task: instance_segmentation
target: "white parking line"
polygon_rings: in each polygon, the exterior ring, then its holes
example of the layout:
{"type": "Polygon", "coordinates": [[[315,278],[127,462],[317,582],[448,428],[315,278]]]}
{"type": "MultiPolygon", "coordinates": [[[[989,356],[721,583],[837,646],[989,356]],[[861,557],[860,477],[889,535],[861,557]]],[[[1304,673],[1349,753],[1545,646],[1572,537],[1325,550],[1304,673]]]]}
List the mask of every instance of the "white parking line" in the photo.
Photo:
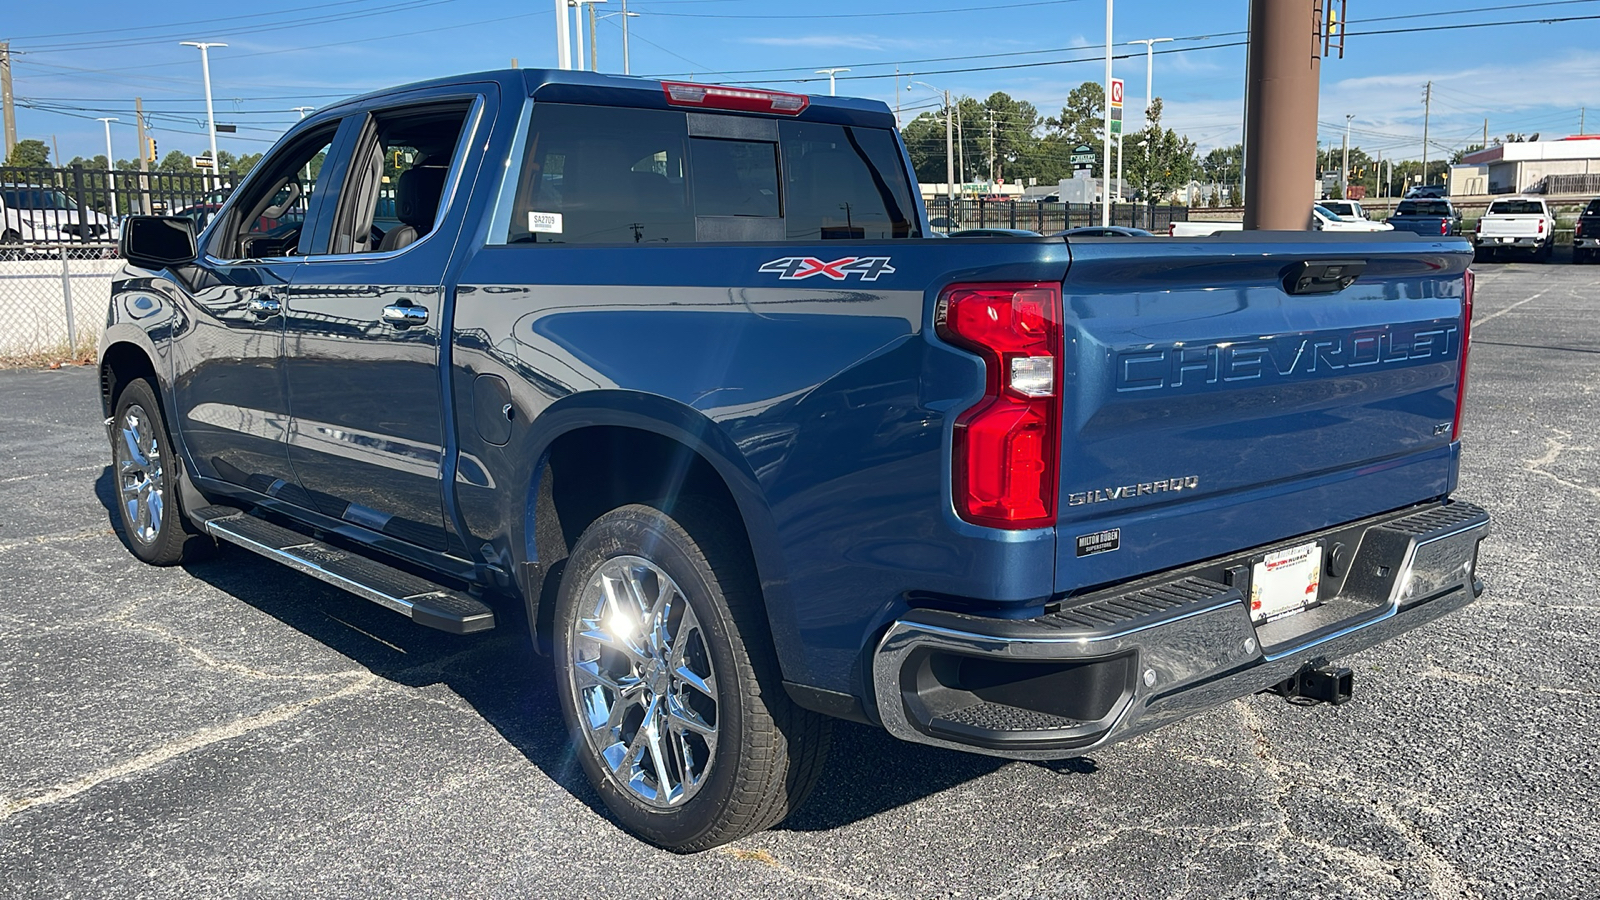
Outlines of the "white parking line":
{"type": "Polygon", "coordinates": [[[1506,314],[1523,305],[1538,299],[1548,292],[1552,288],[1547,288],[1539,292],[1485,317],[1472,323],[1475,329],[1498,317],[1506,314]]]}

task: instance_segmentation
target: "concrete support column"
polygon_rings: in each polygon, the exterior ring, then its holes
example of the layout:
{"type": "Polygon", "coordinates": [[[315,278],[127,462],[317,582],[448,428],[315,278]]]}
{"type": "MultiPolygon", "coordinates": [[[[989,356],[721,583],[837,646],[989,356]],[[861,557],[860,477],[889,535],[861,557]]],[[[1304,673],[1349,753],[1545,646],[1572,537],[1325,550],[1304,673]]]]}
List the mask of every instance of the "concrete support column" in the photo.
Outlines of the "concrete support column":
{"type": "Polygon", "coordinates": [[[1305,231],[1309,226],[1317,171],[1317,115],[1320,69],[1319,18],[1322,6],[1320,0],[1252,0],[1250,8],[1246,112],[1244,229],[1305,231]]]}

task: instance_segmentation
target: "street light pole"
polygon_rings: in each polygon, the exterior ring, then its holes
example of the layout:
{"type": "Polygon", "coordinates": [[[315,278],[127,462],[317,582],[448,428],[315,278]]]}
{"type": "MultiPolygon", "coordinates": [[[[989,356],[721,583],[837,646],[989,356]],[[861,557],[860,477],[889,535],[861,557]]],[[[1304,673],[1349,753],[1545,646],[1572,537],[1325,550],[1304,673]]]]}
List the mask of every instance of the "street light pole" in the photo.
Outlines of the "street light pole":
{"type": "Polygon", "coordinates": [[[1153,47],[1155,43],[1173,42],[1174,38],[1153,38],[1128,41],[1128,45],[1145,45],[1147,50],[1147,91],[1145,113],[1146,120],[1149,121],[1149,109],[1153,101],[1153,47]]]}
{"type": "Polygon", "coordinates": [[[557,36],[558,68],[565,70],[572,69],[572,57],[569,24],[567,14],[568,0],[555,0],[557,36]]]}
{"type": "Polygon", "coordinates": [[[830,69],[815,70],[815,74],[828,74],[830,87],[829,96],[836,96],[835,81],[836,74],[842,72],[850,72],[851,68],[828,68],[830,69]]]}
{"type": "Polygon", "coordinates": [[[1343,152],[1341,178],[1341,199],[1349,199],[1349,144],[1350,126],[1353,114],[1346,114],[1346,125],[1343,142],[1343,152]]]}
{"type": "Polygon", "coordinates": [[[947,222],[946,230],[949,231],[953,224],[954,210],[953,194],[954,190],[954,179],[953,112],[949,92],[935,87],[925,82],[912,82],[921,85],[941,94],[944,100],[946,116],[947,222]]]}
{"type": "Polygon", "coordinates": [[[1104,124],[1102,165],[1101,212],[1101,223],[1104,228],[1110,226],[1110,203],[1111,117],[1112,49],[1113,15],[1113,0],[1106,0],[1105,31],[1104,124]]]}
{"type": "Polygon", "coordinates": [[[227,47],[229,44],[218,42],[194,42],[184,41],[180,45],[197,47],[201,52],[209,135],[211,167],[214,187],[220,186],[220,177],[212,93],[209,71],[209,63],[208,50],[213,47],[227,47]]]}
{"type": "Polygon", "coordinates": [[[106,175],[108,194],[108,216],[116,216],[116,202],[114,178],[115,160],[112,150],[110,123],[119,121],[119,118],[109,117],[96,119],[103,123],[105,129],[107,169],[106,175]]]}
{"type": "Polygon", "coordinates": [[[639,13],[630,13],[627,9],[627,0],[621,0],[622,19],[621,23],[624,55],[624,75],[631,75],[631,69],[629,43],[629,18],[638,17],[639,13]]]}

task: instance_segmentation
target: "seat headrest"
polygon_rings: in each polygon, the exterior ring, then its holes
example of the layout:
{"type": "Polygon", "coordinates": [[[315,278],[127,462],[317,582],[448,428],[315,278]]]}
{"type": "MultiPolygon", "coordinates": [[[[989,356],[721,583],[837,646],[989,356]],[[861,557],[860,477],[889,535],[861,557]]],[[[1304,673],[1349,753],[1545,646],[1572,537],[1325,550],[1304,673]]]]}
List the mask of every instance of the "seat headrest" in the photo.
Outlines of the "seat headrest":
{"type": "Polygon", "coordinates": [[[425,233],[432,228],[437,211],[448,170],[444,167],[430,166],[419,166],[400,173],[396,186],[396,198],[397,216],[401,221],[425,233]]]}

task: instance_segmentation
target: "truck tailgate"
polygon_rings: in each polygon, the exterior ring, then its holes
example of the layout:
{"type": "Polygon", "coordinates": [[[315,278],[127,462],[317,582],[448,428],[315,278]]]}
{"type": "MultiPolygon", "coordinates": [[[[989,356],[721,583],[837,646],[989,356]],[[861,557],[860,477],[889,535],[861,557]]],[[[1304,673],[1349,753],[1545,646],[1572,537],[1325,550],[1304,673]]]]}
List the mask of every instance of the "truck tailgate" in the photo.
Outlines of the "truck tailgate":
{"type": "Polygon", "coordinates": [[[1072,591],[1293,536],[1443,495],[1453,486],[1452,420],[1457,399],[1465,271],[1471,247],[1456,238],[1423,243],[1410,236],[1249,234],[1190,241],[1073,242],[1073,263],[1063,289],[1066,351],[1056,589],[1072,591]],[[1339,293],[1291,295],[1283,276],[1300,261],[1362,260],[1366,268],[1357,282],[1339,293]]]}
{"type": "Polygon", "coordinates": [[[1543,237],[1543,217],[1535,215],[1495,215],[1482,218],[1479,224],[1479,235],[1486,237],[1543,237]]]}

